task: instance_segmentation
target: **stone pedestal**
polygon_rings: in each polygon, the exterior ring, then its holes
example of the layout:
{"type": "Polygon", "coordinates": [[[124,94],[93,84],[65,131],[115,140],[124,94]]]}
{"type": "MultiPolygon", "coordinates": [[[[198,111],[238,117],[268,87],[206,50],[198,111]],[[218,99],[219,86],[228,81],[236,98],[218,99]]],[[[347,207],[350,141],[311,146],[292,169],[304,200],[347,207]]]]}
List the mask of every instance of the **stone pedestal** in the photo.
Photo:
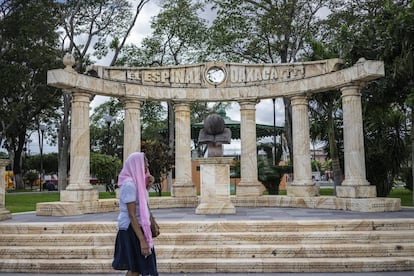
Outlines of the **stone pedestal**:
{"type": "Polygon", "coordinates": [[[99,199],[99,191],[92,188],[93,189],[87,190],[67,190],[61,191],[60,196],[60,200],[63,202],[80,202],[91,201],[95,201],[99,199]]]}
{"type": "Polygon", "coordinates": [[[316,197],[320,195],[320,190],[318,186],[316,186],[312,183],[304,183],[301,185],[295,185],[293,182],[291,185],[287,185],[286,189],[287,193],[288,196],[297,197],[316,197]]]}
{"type": "Polygon", "coordinates": [[[12,219],[11,218],[11,212],[5,208],[5,184],[6,186],[5,179],[5,165],[6,167],[9,163],[9,160],[4,159],[0,159],[0,220],[12,219]]]}
{"type": "Polygon", "coordinates": [[[376,187],[371,185],[366,185],[362,186],[337,186],[336,189],[336,193],[337,197],[342,198],[375,198],[376,196],[376,187]]]}
{"type": "Polygon", "coordinates": [[[235,214],[236,210],[230,198],[230,165],[233,159],[234,158],[218,157],[208,157],[210,158],[199,159],[200,163],[200,180],[201,178],[200,187],[201,191],[200,196],[200,203],[196,209],[196,214],[235,214]]]}
{"type": "Polygon", "coordinates": [[[90,184],[91,189],[65,190],[60,192],[60,202],[53,202],[37,203],[36,208],[36,215],[41,216],[69,216],[86,214],[93,213],[99,213],[100,211],[99,191],[94,189],[90,184]]]}

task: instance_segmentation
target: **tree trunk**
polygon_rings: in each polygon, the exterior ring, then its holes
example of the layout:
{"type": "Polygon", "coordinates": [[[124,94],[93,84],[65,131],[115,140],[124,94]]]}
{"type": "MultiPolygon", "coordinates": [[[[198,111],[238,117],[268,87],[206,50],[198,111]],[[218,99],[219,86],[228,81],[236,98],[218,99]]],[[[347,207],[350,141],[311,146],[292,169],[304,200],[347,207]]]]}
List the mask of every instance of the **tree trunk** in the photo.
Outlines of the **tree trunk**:
{"type": "Polygon", "coordinates": [[[64,93],[63,96],[64,112],[62,120],[60,126],[58,138],[58,152],[59,164],[58,171],[59,169],[58,176],[58,190],[60,191],[65,190],[68,184],[68,172],[69,154],[70,136],[69,129],[70,131],[69,124],[69,117],[71,105],[71,95],[67,93],[64,93]]]}
{"type": "MultiPolygon", "coordinates": [[[[412,127],[411,129],[411,168],[412,178],[411,178],[413,182],[412,185],[412,204],[414,207],[414,133],[412,127]]],[[[414,106],[412,106],[411,109],[411,124],[413,124],[414,120],[414,106]]]]}
{"type": "Polygon", "coordinates": [[[285,111],[285,135],[289,152],[289,160],[291,160],[293,166],[293,160],[292,156],[293,152],[292,130],[292,117],[291,102],[289,98],[284,97],[283,99],[284,103],[285,111]]]}
{"type": "MultiPolygon", "coordinates": [[[[168,140],[169,152],[169,156],[173,156],[175,145],[175,120],[174,105],[172,102],[168,102],[168,140]]],[[[172,192],[172,172],[171,169],[168,173],[167,182],[167,188],[168,192],[172,192]]]]}
{"type": "Polygon", "coordinates": [[[20,154],[18,150],[14,152],[14,156],[12,160],[13,160],[12,164],[12,168],[14,177],[15,185],[16,189],[23,189],[25,188],[23,178],[20,164],[21,156],[21,151],[20,154]]]}
{"type": "Polygon", "coordinates": [[[336,195],[336,187],[341,185],[341,183],[343,180],[343,175],[338,152],[336,145],[335,132],[333,119],[331,115],[331,112],[328,112],[328,138],[330,155],[332,160],[332,166],[334,182],[334,195],[336,195]]]}

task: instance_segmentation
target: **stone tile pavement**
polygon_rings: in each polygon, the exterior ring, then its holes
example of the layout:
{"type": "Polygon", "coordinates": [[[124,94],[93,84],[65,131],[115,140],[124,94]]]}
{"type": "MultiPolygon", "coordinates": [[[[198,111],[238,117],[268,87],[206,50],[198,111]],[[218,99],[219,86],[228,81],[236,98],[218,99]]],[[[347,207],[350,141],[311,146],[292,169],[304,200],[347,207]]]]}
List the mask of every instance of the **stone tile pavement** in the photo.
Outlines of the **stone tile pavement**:
{"type": "MultiPolygon", "coordinates": [[[[401,211],[395,212],[360,212],[336,210],[313,209],[299,208],[271,208],[267,207],[259,208],[248,208],[236,207],[236,214],[216,215],[197,215],[194,208],[181,208],[153,209],[152,212],[158,221],[204,221],[208,220],[219,221],[256,220],[309,220],[354,219],[395,219],[414,218],[414,207],[403,207],[401,211]]],[[[36,216],[34,212],[28,212],[26,213],[19,213],[13,214],[12,219],[0,222],[0,223],[45,222],[90,222],[97,221],[116,222],[117,218],[118,212],[112,212],[80,215],[76,216],[55,217],[49,216],[36,216]]]]}

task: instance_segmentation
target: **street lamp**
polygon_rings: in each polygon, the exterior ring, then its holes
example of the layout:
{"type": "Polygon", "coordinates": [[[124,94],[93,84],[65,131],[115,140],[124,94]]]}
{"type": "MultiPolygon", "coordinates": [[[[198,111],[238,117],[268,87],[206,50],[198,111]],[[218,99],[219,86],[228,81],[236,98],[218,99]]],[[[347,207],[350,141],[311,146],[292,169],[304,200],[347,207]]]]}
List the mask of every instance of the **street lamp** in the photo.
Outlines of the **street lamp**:
{"type": "Polygon", "coordinates": [[[44,125],[39,125],[40,135],[39,147],[40,153],[40,184],[39,191],[43,190],[42,189],[43,180],[44,176],[43,169],[43,149],[44,131],[45,131],[47,127],[44,125]]]}
{"type": "Polygon", "coordinates": [[[107,147],[106,154],[109,155],[110,155],[110,128],[111,124],[114,119],[111,115],[106,115],[105,114],[104,119],[107,124],[107,147]]]}

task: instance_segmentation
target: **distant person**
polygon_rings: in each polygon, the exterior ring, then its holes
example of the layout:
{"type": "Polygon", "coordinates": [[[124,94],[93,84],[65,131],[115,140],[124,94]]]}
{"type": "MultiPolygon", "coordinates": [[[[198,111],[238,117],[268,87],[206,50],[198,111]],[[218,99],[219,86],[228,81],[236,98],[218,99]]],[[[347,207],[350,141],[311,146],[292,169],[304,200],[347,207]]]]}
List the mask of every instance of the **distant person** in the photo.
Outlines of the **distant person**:
{"type": "Polygon", "coordinates": [[[118,218],[118,231],[115,243],[115,249],[112,267],[117,270],[127,270],[127,276],[137,275],[151,275],[158,276],[155,250],[151,231],[150,212],[148,203],[149,199],[147,189],[153,184],[153,177],[149,174],[148,162],[143,152],[135,152],[130,155],[126,161],[119,175],[118,184],[120,188],[119,201],[120,212],[118,218]]]}

